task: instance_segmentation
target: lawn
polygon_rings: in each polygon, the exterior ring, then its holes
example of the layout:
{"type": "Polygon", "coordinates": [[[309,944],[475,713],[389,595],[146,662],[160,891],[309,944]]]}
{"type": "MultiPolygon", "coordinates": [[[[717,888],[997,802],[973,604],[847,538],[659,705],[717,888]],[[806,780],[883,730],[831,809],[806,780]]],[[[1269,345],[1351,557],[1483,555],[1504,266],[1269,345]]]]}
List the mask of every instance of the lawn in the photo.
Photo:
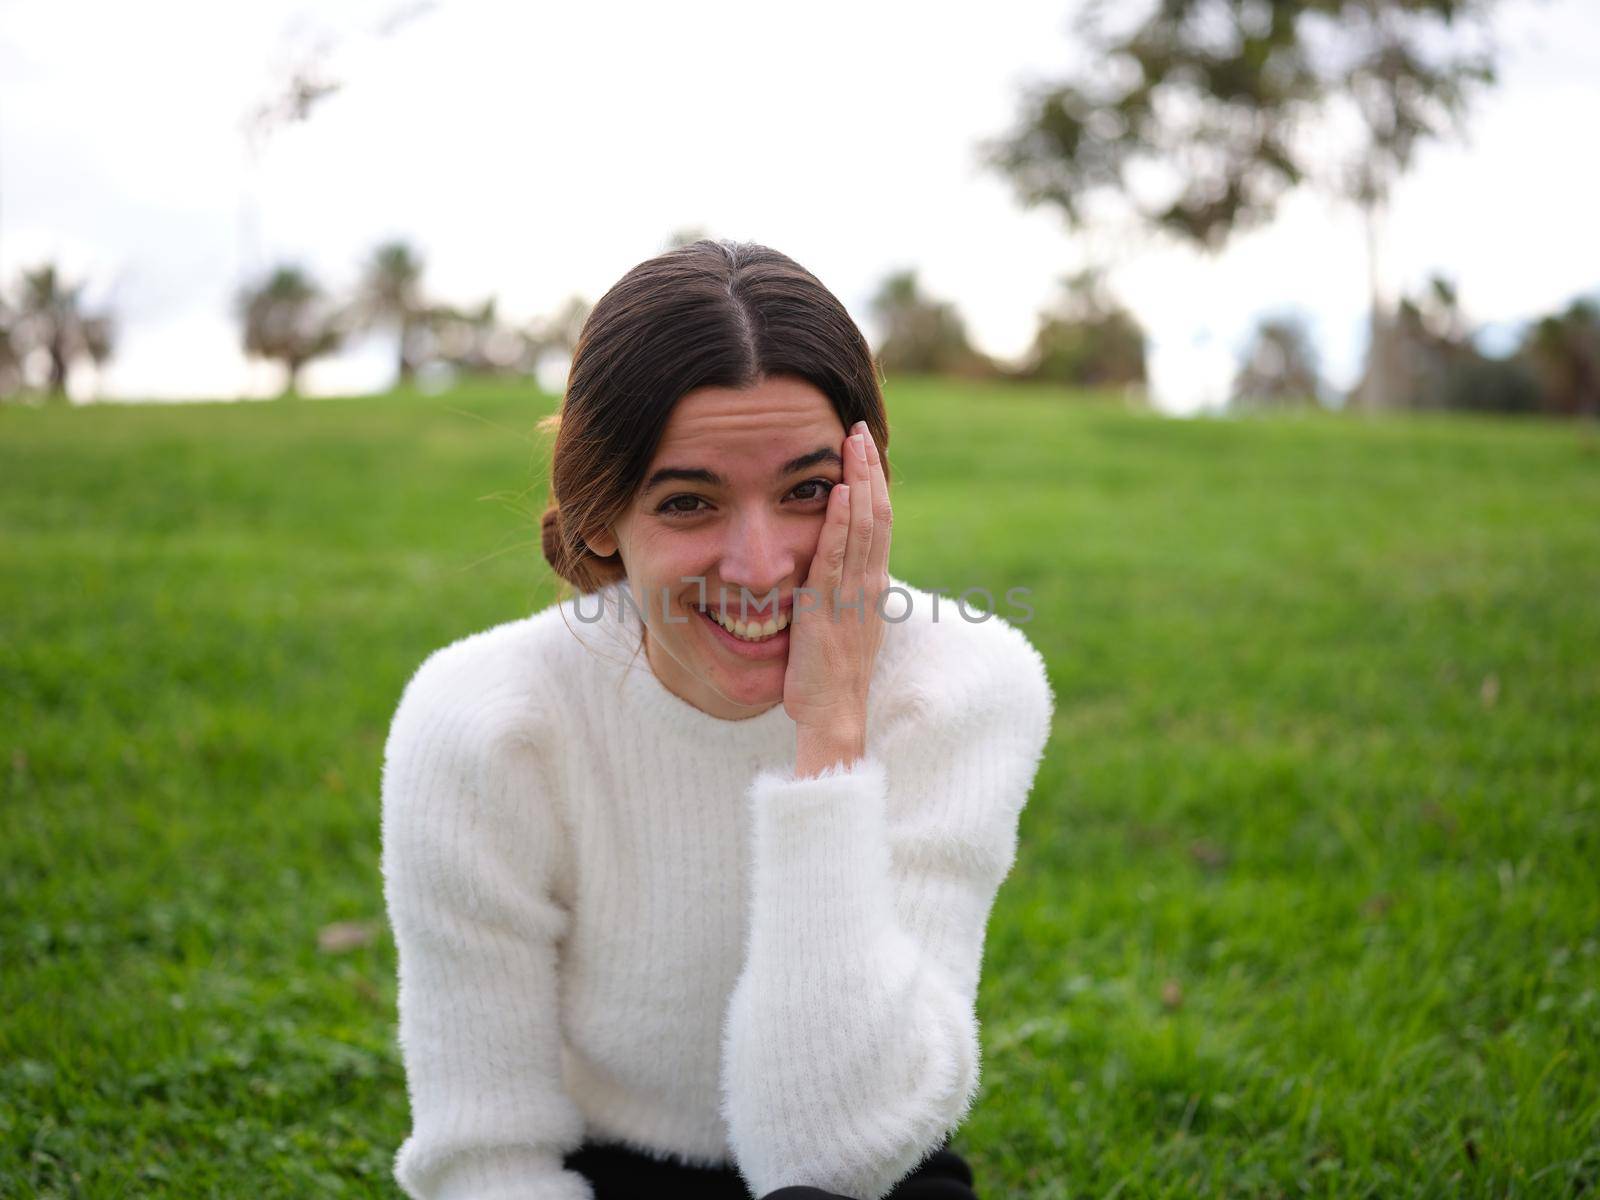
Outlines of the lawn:
{"type": "MultiPolygon", "coordinates": [[[[984,1197],[1577,1196],[1600,1186],[1600,437],[1567,425],[1486,418],[1170,420],[1055,391],[905,381],[890,388],[896,574],[924,587],[1027,586],[1058,702],[1054,733],[990,929],[981,997],[985,1087],[955,1145],[974,1162],[984,1197]]],[[[377,793],[382,742],[403,682],[430,649],[543,606],[557,594],[534,537],[545,469],[533,424],[555,401],[531,392],[482,385],[443,397],[0,411],[0,1196],[398,1196],[388,1169],[409,1122],[394,1029],[394,950],[383,924],[377,793]]]]}

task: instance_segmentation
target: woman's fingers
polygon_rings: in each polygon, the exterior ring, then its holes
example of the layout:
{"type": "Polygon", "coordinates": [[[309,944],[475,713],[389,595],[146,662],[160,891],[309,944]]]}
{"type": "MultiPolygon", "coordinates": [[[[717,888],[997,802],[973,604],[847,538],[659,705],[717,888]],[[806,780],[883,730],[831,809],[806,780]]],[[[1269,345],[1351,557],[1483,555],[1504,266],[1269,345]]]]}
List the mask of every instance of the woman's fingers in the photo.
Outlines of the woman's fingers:
{"type": "Polygon", "coordinates": [[[844,482],[830,489],[824,522],[806,585],[818,594],[807,598],[806,607],[825,612],[832,610],[836,590],[840,587],[849,531],[850,497],[851,488],[844,482]]]}
{"type": "Polygon", "coordinates": [[[845,452],[848,457],[846,480],[851,485],[849,496],[850,526],[843,567],[843,601],[857,601],[857,589],[865,586],[865,573],[873,538],[873,500],[864,433],[856,433],[846,438],[845,452]]]}
{"type": "Polygon", "coordinates": [[[870,472],[873,519],[873,536],[867,564],[868,574],[873,580],[887,584],[887,567],[892,528],[892,509],[880,453],[871,434],[863,423],[861,428],[864,435],[870,472]]]}
{"type": "Polygon", "coordinates": [[[824,593],[816,599],[816,606],[831,611],[836,607],[876,604],[878,586],[886,581],[891,512],[881,458],[864,421],[843,441],[844,481],[831,490],[809,584],[824,593]]]}

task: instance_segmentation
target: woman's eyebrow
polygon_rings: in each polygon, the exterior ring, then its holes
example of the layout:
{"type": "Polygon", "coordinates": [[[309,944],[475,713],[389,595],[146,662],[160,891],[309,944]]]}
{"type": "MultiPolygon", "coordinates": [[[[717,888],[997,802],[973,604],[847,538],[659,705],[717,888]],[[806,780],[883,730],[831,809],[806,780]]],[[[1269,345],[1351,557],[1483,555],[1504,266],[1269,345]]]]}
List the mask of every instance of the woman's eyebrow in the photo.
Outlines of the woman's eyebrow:
{"type": "MultiPolygon", "coordinates": [[[[713,486],[725,486],[727,481],[717,473],[707,468],[663,467],[652,473],[645,482],[641,492],[647,492],[662,483],[675,480],[701,483],[713,486]]],[[[831,463],[842,468],[842,459],[835,448],[824,446],[806,454],[794,458],[781,465],[776,474],[780,478],[822,463],[831,463]]]]}
{"type": "Polygon", "coordinates": [[[779,468],[776,476],[781,477],[824,463],[828,463],[838,466],[842,469],[842,459],[835,448],[824,446],[807,454],[791,459],[779,468]]]}

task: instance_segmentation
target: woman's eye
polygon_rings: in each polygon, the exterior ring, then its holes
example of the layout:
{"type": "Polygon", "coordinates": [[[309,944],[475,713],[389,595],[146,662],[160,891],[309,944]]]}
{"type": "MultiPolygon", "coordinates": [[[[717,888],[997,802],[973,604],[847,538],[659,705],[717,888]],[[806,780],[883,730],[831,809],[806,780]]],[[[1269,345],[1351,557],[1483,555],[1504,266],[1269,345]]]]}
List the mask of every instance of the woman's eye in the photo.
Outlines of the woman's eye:
{"type": "MultiPolygon", "coordinates": [[[[696,515],[702,510],[699,506],[703,498],[693,494],[679,494],[668,498],[659,505],[656,512],[669,517],[683,517],[696,515]]],[[[825,500],[835,483],[825,478],[817,478],[798,484],[790,494],[802,502],[813,502],[817,500],[825,500]]]]}
{"type": "Polygon", "coordinates": [[[680,494],[669,498],[658,508],[658,512],[670,515],[690,515],[699,510],[695,506],[702,498],[691,494],[680,494]],[[688,502],[691,507],[680,507],[680,502],[688,502]]]}
{"type": "Polygon", "coordinates": [[[800,497],[804,500],[825,499],[834,485],[832,481],[820,478],[807,481],[799,485],[794,489],[796,493],[809,489],[822,489],[800,497]]]}

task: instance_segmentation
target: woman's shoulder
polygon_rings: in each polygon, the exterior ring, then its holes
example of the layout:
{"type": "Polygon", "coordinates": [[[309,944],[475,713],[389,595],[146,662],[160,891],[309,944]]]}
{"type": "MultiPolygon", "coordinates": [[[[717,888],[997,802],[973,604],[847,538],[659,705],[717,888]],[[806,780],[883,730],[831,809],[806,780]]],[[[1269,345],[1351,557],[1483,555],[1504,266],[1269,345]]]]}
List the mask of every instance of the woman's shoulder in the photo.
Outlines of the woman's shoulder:
{"type": "Polygon", "coordinates": [[[551,735],[561,713],[559,686],[576,683],[575,672],[584,670],[584,656],[578,653],[558,603],[537,612],[462,636],[427,654],[403,687],[390,736],[428,736],[448,739],[467,752],[479,752],[506,741],[535,742],[551,735]]]}
{"type": "Polygon", "coordinates": [[[547,683],[560,667],[550,660],[560,644],[549,629],[553,609],[462,636],[427,655],[404,686],[385,743],[381,773],[383,868],[391,904],[416,888],[459,887],[472,894],[486,858],[479,851],[515,844],[521,863],[531,872],[561,860],[564,812],[560,772],[559,712],[547,683]]]}
{"type": "Polygon", "coordinates": [[[1002,599],[974,592],[952,595],[891,577],[891,582],[903,595],[885,600],[884,611],[890,623],[882,651],[888,655],[884,683],[893,696],[930,715],[947,715],[965,723],[978,711],[993,711],[1017,721],[1036,721],[1048,726],[1054,711],[1054,697],[1045,660],[1021,626],[1031,622],[1034,612],[1022,589],[1010,589],[1002,599]]]}

